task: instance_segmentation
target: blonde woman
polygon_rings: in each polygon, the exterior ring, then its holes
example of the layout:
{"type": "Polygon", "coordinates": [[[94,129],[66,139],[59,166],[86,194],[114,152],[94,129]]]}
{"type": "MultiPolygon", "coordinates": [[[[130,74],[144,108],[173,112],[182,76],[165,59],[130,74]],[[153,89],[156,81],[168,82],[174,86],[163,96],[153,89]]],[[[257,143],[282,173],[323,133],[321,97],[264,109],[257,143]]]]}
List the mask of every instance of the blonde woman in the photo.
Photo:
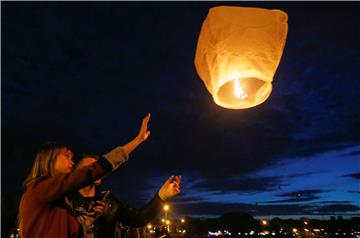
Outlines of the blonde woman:
{"type": "Polygon", "coordinates": [[[123,162],[127,161],[129,154],[139,145],[149,137],[150,133],[147,129],[147,125],[150,119],[150,113],[143,120],[138,136],[137,136],[126,145],[117,147],[101,157],[98,161],[90,165],[77,170],[72,170],[74,164],[72,151],[67,145],[56,143],[48,143],[39,150],[36,156],[35,161],[29,175],[24,183],[25,190],[22,196],[19,208],[18,222],[19,226],[19,234],[21,238],[46,238],[44,237],[59,238],[78,237],[79,229],[79,225],[75,217],[71,216],[67,210],[67,205],[65,201],[65,196],[72,192],[92,184],[96,180],[117,169],[123,162]]]}

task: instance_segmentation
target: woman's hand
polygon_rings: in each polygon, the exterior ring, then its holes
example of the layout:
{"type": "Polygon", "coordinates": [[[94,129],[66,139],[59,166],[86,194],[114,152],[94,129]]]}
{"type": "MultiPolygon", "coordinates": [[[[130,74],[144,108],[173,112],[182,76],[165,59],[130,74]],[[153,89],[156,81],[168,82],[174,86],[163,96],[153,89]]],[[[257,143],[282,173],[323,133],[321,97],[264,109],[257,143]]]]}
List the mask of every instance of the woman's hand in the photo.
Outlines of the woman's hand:
{"type": "Polygon", "coordinates": [[[143,119],[141,127],[139,132],[137,138],[138,139],[142,142],[146,140],[149,136],[151,131],[147,130],[147,126],[150,119],[151,115],[149,112],[144,119],[143,119]]]}
{"type": "Polygon", "coordinates": [[[159,191],[159,196],[162,200],[166,200],[180,193],[180,188],[182,176],[170,176],[169,178],[164,184],[159,191]]]}
{"type": "MultiPolygon", "coordinates": [[[[148,123],[150,119],[151,116],[149,112],[144,119],[143,119],[141,127],[139,132],[137,136],[132,140],[123,146],[122,147],[127,155],[127,156],[135,149],[144,141],[149,137],[150,133],[151,132],[147,130],[148,123]]],[[[109,154],[112,152],[108,153],[109,154]]]]}

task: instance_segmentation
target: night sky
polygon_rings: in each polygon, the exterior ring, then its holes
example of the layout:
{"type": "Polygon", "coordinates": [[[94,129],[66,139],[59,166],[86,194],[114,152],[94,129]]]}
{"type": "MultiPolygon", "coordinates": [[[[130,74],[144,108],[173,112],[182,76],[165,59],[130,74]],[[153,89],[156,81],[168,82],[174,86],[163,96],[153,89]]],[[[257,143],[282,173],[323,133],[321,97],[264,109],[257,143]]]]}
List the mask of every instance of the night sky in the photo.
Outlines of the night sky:
{"type": "Polygon", "coordinates": [[[1,183],[2,211],[16,207],[22,191],[22,184],[32,165],[36,149],[46,141],[59,141],[69,143],[76,153],[88,152],[101,154],[120,144],[124,144],[136,136],[142,119],[149,111],[152,115],[149,127],[152,135],[130,157],[129,161],[115,173],[105,178],[102,188],[110,188],[119,199],[138,208],[152,197],[169,175],[183,175],[182,194],[172,201],[170,216],[218,216],[227,212],[246,212],[256,217],[299,217],[303,216],[327,218],[331,215],[360,216],[360,43],[360,2],[110,2],[1,2],[1,147],[1,183]],[[243,110],[230,110],[217,106],[195,70],[194,57],[200,29],[210,7],[222,5],[257,7],[283,10],[288,14],[289,31],[282,59],[274,77],[272,94],[264,103],[256,107],[243,110]]]}

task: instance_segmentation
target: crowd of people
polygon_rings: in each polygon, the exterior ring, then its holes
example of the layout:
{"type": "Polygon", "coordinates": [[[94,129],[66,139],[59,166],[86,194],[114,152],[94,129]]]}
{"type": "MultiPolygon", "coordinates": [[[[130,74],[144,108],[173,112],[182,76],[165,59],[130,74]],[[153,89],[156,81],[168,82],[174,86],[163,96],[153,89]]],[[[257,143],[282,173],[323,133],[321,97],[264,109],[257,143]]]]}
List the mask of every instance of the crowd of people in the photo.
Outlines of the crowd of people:
{"type": "Polygon", "coordinates": [[[19,238],[42,238],[46,237],[59,238],[68,238],[72,237],[85,238],[114,237],[118,238],[129,237],[129,231],[138,231],[137,227],[143,227],[159,214],[165,202],[180,193],[181,176],[170,176],[150,200],[141,209],[133,208],[121,202],[108,190],[101,191],[96,188],[101,184],[101,179],[117,170],[121,165],[129,159],[129,155],[142,143],[148,139],[150,132],[147,127],[151,114],[147,114],[142,123],[138,135],[125,145],[116,147],[103,155],[83,154],[75,165],[73,159],[74,155],[69,145],[53,142],[47,143],[41,147],[36,155],[34,163],[28,176],[24,183],[24,191],[19,205],[18,222],[19,238]]]}

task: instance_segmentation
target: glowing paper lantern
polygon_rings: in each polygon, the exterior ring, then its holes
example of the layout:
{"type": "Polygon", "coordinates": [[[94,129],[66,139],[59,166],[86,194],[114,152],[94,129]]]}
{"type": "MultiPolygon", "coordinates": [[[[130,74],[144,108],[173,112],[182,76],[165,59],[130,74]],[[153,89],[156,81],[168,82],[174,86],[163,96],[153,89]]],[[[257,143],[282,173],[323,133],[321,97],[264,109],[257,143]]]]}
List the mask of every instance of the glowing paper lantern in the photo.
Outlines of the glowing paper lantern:
{"type": "Polygon", "coordinates": [[[288,29],[287,20],[287,14],[279,10],[270,10],[258,8],[252,8],[222,6],[211,8],[202,26],[198,41],[195,58],[195,64],[198,74],[205,84],[208,90],[212,95],[215,103],[223,107],[233,109],[242,109],[252,107],[260,104],[268,98],[272,90],[272,81],[276,70],[279,64],[285,44],[288,29]]]}

